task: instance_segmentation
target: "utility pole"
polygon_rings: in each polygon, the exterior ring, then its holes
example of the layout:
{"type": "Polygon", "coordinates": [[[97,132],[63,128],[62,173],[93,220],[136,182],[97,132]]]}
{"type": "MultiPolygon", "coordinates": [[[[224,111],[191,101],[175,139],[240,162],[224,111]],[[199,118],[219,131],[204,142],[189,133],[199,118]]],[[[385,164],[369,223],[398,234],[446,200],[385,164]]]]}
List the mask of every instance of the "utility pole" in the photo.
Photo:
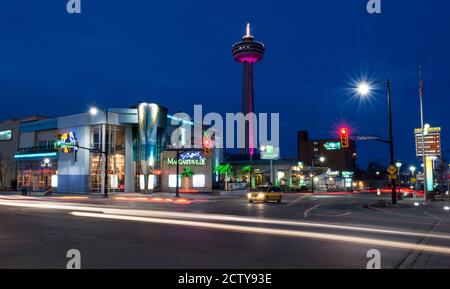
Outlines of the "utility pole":
{"type": "Polygon", "coordinates": [[[422,65],[419,65],[419,83],[420,87],[419,90],[420,106],[421,128],[421,134],[422,140],[421,138],[422,152],[423,173],[424,179],[424,202],[426,203],[428,202],[427,189],[427,177],[426,166],[425,143],[424,139],[425,135],[424,112],[423,111],[423,92],[422,71],[422,65]]]}
{"type": "Polygon", "coordinates": [[[180,149],[179,144],[177,144],[176,151],[176,198],[179,198],[179,185],[180,187],[179,180],[179,161],[180,149]]]}
{"type": "Polygon", "coordinates": [[[111,135],[111,131],[110,131],[108,126],[109,126],[108,114],[108,110],[106,107],[105,112],[105,148],[104,152],[105,158],[105,163],[104,184],[104,197],[107,198],[108,198],[108,166],[109,148],[109,136],[111,135]],[[109,134],[108,132],[109,129],[109,134]]]}
{"type": "MultiPolygon", "coordinates": [[[[388,78],[387,83],[388,103],[389,123],[389,135],[390,155],[390,163],[395,166],[394,153],[393,129],[392,122],[392,109],[391,96],[390,81],[388,78]]],[[[391,182],[392,186],[392,204],[395,205],[397,204],[396,187],[396,182],[395,178],[392,178],[391,182]]]]}

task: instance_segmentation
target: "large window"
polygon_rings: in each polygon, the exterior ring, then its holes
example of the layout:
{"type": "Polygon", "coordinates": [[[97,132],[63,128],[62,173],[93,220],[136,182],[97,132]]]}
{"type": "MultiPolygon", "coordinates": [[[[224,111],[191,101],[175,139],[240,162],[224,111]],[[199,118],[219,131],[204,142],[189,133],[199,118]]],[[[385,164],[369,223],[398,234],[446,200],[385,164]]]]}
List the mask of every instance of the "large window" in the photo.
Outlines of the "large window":
{"type": "MultiPolygon", "coordinates": [[[[168,184],[169,188],[175,188],[177,184],[177,179],[175,174],[170,174],[168,178],[168,184]]],[[[181,177],[179,174],[178,179],[178,185],[180,188],[181,184],[181,177]]]]}
{"type": "Polygon", "coordinates": [[[206,187],[206,178],[204,174],[197,174],[192,177],[193,179],[193,188],[202,188],[206,187]]]}
{"type": "MultiPolygon", "coordinates": [[[[107,170],[108,174],[108,190],[111,192],[125,192],[125,127],[109,125],[107,130],[106,137],[108,145],[108,166],[107,170]]],[[[91,191],[96,192],[100,192],[102,188],[104,168],[103,162],[104,158],[103,154],[99,152],[92,152],[90,158],[91,182],[91,191]]],[[[103,129],[104,125],[98,125],[91,128],[91,148],[97,149],[101,151],[105,149],[103,129]]]]}
{"type": "Polygon", "coordinates": [[[52,181],[52,176],[53,176],[58,174],[57,160],[53,160],[46,166],[42,160],[22,160],[17,162],[18,182],[18,188],[27,188],[33,191],[45,191],[46,185],[51,187],[52,181]]]}

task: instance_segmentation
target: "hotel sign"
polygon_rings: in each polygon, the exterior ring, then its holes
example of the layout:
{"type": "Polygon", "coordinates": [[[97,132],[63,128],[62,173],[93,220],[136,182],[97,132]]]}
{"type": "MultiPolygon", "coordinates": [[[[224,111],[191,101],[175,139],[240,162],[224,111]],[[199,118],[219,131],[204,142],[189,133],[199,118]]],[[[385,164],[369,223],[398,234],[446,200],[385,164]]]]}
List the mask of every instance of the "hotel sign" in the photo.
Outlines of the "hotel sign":
{"type": "MultiPolygon", "coordinates": [[[[426,127],[424,135],[424,140],[425,156],[441,156],[441,127],[426,127]]],[[[422,129],[419,128],[414,130],[416,145],[416,157],[423,157],[422,138],[422,129]]]]}
{"type": "Polygon", "coordinates": [[[326,150],[331,151],[340,150],[341,148],[341,143],[339,142],[327,142],[323,144],[323,148],[326,150]]]}
{"type": "MultiPolygon", "coordinates": [[[[203,166],[207,165],[206,164],[206,159],[202,154],[201,152],[184,152],[179,155],[178,162],[179,165],[203,166]]],[[[168,157],[167,160],[168,165],[176,165],[177,161],[176,157],[168,157]]]]}

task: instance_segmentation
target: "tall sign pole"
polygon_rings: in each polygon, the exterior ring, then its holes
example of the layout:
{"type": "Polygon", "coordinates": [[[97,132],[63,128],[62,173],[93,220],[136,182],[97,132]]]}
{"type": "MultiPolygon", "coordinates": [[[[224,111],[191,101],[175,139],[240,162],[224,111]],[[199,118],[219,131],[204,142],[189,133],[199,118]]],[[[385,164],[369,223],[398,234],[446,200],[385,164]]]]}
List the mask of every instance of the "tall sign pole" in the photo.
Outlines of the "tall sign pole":
{"type": "Polygon", "coordinates": [[[421,126],[422,132],[421,130],[422,139],[421,143],[422,147],[422,158],[423,164],[424,186],[424,199],[425,203],[428,202],[427,189],[427,173],[426,175],[427,168],[426,166],[425,143],[424,139],[425,135],[424,112],[423,114],[423,90],[422,69],[422,65],[419,65],[419,90],[420,106],[421,126]]]}

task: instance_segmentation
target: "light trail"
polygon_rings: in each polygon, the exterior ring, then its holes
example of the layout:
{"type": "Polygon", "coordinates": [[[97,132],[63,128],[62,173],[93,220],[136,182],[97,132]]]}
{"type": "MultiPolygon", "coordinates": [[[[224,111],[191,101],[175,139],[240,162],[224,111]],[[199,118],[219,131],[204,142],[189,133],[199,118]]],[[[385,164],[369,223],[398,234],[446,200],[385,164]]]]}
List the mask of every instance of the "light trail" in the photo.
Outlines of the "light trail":
{"type": "Polygon", "coordinates": [[[154,218],[118,215],[81,212],[71,212],[70,214],[75,216],[82,217],[113,220],[130,221],[159,224],[178,225],[192,227],[211,229],[230,231],[242,233],[249,233],[270,235],[286,237],[291,237],[315,239],[330,241],[336,241],[371,246],[376,246],[425,252],[435,254],[441,254],[450,255],[450,248],[445,247],[419,244],[370,238],[357,237],[334,234],[310,232],[303,231],[254,227],[245,226],[192,221],[154,218]]]}
{"type": "Polygon", "coordinates": [[[396,230],[380,228],[374,228],[346,225],[337,225],[333,224],[286,220],[278,219],[270,219],[216,214],[176,212],[149,210],[140,210],[109,208],[90,206],[84,206],[68,204],[40,203],[6,201],[0,200],[0,205],[16,207],[24,207],[40,209],[47,209],[71,211],[80,211],[101,213],[113,215],[120,215],[140,217],[171,218],[169,219],[183,219],[208,220],[212,221],[250,223],[276,225],[304,227],[341,230],[362,232],[404,236],[411,237],[432,238],[450,240],[450,235],[443,234],[427,233],[414,231],[396,230]]]}

